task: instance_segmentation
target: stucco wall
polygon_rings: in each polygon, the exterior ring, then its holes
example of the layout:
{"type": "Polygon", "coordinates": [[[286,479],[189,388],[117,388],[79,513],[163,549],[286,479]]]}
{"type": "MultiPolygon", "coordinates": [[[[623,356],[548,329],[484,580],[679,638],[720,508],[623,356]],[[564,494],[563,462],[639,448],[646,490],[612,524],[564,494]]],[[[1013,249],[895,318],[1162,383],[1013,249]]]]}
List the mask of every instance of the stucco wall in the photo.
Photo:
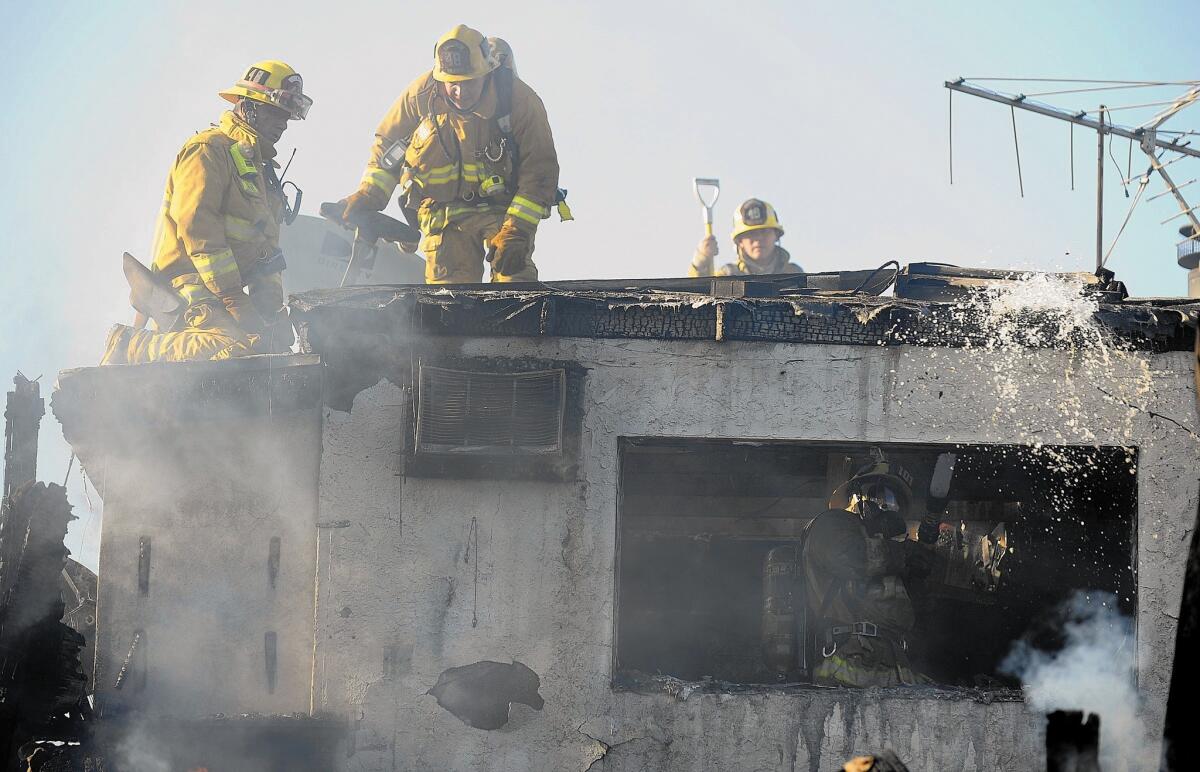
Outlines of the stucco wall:
{"type": "Polygon", "coordinates": [[[1190,355],[1124,355],[1106,363],[1103,375],[1068,351],[1030,350],[1015,354],[963,349],[619,340],[515,339],[445,340],[456,355],[576,360],[586,367],[580,481],[564,483],[401,477],[404,390],[385,381],[358,394],[350,413],[326,411],[321,462],[319,521],[350,521],[320,530],[314,709],[349,712],[355,730],[344,768],[356,770],[433,769],[574,770],[587,768],[821,770],[836,768],[851,752],[893,747],[917,769],[1027,770],[1044,768],[1040,718],[1014,703],[990,704],[898,694],[820,690],[765,694],[693,695],[685,700],[611,690],[618,437],[626,436],[729,437],[886,442],[1095,443],[1139,446],[1138,661],[1149,737],[1160,736],[1187,545],[1197,506],[1195,435],[1148,409],[1191,427],[1195,414],[1190,355]],[[467,727],[424,694],[445,669],[482,660],[521,661],[540,674],[546,706],[540,713],[518,704],[507,726],[490,732],[467,727]]]}
{"type": "Polygon", "coordinates": [[[96,685],[107,715],[120,715],[120,708],[133,708],[150,717],[200,718],[218,714],[306,712],[309,708],[312,665],[312,616],[321,415],[317,409],[194,425],[179,443],[153,441],[151,432],[141,446],[131,450],[96,449],[88,455],[87,467],[105,502],[99,570],[96,685]],[[143,539],[149,541],[148,582],[140,587],[139,572],[143,539]],[[271,540],[279,538],[279,556],[272,586],[271,540]],[[274,633],[274,664],[269,661],[267,634],[274,633]]]}

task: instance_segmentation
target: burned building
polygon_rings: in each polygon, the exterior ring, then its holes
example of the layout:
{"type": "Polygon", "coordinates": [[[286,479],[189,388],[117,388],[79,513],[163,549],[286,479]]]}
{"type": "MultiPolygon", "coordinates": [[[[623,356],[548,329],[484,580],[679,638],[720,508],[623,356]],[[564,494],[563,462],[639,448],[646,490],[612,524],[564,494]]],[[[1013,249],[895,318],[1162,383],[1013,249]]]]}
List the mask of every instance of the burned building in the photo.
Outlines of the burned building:
{"type": "Polygon", "coordinates": [[[697,280],[567,282],[536,286],[362,287],[306,293],[291,299],[304,354],[216,362],[87,368],[61,374],[52,409],[105,502],[97,606],[96,703],[101,715],[203,720],[217,714],[300,715],[336,722],[340,769],[831,769],[855,752],[890,747],[917,769],[1043,769],[1044,721],[1003,666],[1007,652],[1074,591],[1102,593],[1135,621],[1134,667],[1147,739],[1161,736],[1188,536],[1197,508],[1193,307],[1176,300],[1134,301],[1088,277],[1027,276],[909,266],[891,297],[876,296],[868,273],[790,275],[781,281],[697,280]],[[916,510],[922,508],[936,458],[947,451],[958,457],[939,546],[946,560],[916,600],[921,639],[912,657],[933,683],[892,689],[830,689],[806,684],[803,646],[779,660],[764,654],[765,565],[772,550],[801,542],[807,525],[862,460],[883,452],[912,470],[916,510]]]}

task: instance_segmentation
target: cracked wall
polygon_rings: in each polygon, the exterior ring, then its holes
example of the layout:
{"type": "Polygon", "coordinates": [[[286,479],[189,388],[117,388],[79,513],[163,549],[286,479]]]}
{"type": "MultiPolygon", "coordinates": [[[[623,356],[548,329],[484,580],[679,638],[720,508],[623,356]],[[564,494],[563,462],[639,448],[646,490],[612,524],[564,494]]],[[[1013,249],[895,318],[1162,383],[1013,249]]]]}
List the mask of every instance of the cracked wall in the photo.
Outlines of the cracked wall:
{"type": "Polygon", "coordinates": [[[692,695],[686,699],[611,689],[618,437],[647,436],[963,443],[1082,442],[1065,430],[1064,403],[1086,413],[1091,442],[1139,447],[1138,608],[1138,674],[1150,736],[1160,733],[1189,533],[1197,506],[1195,416],[1190,354],[1136,354],[1114,360],[1102,383],[1043,377],[1074,365],[1073,352],[1041,349],[1023,353],[1023,364],[998,378],[994,353],[968,349],[618,340],[613,339],[445,339],[456,355],[573,360],[585,367],[579,480],[565,482],[404,477],[405,390],[385,380],[357,394],[351,412],[325,411],[318,520],[338,527],[319,528],[313,708],[348,713],[353,731],[343,769],[660,770],[722,769],[819,770],[834,768],[853,753],[891,746],[916,769],[1030,770],[1044,768],[1041,721],[1020,703],[986,703],[926,693],[826,690],[692,695]],[[540,676],[544,711],[514,704],[508,723],[494,732],[470,729],[425,694],[444,670],[482,660],[524,662],[540,676]],[[1120,384],[1149,383],[1128,405],[1103,393],[1127,394],[1120,384]]]}

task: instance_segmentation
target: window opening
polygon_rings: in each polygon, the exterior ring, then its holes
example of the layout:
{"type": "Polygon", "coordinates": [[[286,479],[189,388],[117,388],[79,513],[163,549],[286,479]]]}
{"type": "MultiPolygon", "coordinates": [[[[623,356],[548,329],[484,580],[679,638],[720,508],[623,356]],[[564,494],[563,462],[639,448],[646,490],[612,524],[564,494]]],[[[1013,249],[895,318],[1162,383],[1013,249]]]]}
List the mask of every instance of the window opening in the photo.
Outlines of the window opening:
{"type": "MultiPolygon", "coordinates": [[[[1076,589],[1115,593],[1124,613],[1132,615],[1136,605],[1135,542],[1137,504],[1136,449],[1120,447],[934,445],[656,439],[621,440],[615,663],[618,681],[656,675],[742,684],[796,683],[811,680],[814,650],[812,619],[789,619],[786,591],[795,574],[807,523],[828,508],[844,508],[846,500],[829,502],[852,473],[880,452],[912,472],[912,507],[905,517],[908,538],[913,539],[929,502],[929,485],[939,454],[952,451],[957,458],[928,578],[908,585],[916,620],[909,653],[914,667],[940,684],[1001,689],[1019,685],[998,670],[1011,645],[1076,589]],[[808,620],[808,633],[797,631],[808,620]]],[[[815,614],[803,600],[793,606],[797,617],[815,614]]]]}

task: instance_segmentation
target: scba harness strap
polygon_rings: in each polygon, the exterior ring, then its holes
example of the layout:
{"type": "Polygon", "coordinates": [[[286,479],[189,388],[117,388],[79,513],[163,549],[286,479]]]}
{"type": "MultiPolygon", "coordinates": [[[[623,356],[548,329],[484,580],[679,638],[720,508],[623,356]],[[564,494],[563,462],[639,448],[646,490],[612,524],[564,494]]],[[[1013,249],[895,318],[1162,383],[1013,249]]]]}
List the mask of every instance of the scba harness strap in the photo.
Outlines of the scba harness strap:
{"type": "Polygon", "coordinates": [[[869,637],[876,637],[881,638],[896,646],[903,651],[908,651],[908,643],[906,639],[869,621],[861,621],[846,625],[835,625],[827,628],[825,638],[825,644],[822,652],[823,656],[827,658],[833,655],[837,649],[838,642],[850,636],[869,637]]]}

